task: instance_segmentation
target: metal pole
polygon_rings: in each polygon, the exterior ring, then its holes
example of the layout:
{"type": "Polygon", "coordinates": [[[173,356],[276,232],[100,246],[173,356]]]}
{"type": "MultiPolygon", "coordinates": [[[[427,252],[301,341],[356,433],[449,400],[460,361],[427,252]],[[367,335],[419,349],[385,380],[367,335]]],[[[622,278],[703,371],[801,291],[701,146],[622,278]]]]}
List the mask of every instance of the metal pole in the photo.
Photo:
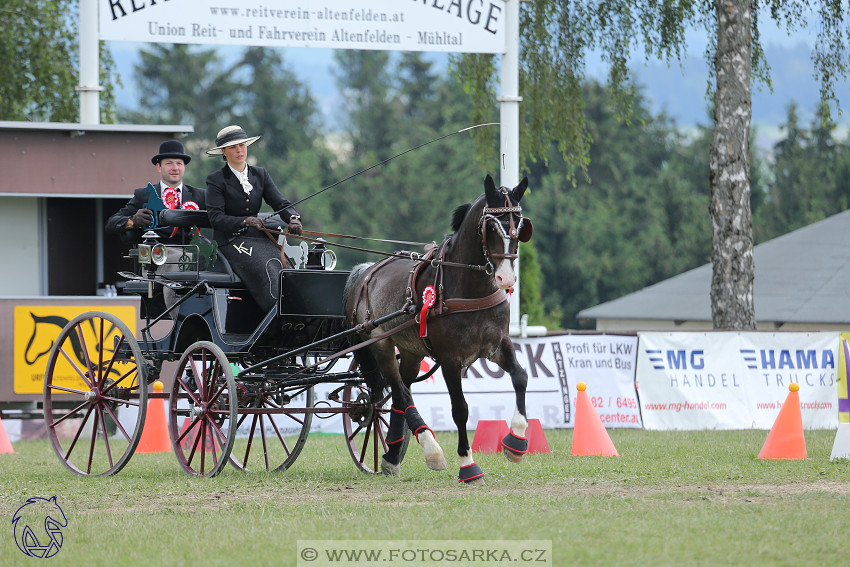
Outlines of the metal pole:
{"type": "MultiPolygon", "coordinates": [[[[519,104],[522,99],[519,95],[519,14],[520,0],[505,0],[506,47],[501,62],[501,92],[498,100],[500,104],[501,140],[500,144],[501,162],[501,185],[511,188],[519,184],[519,104]]],[[[520,324],[520,311],[519,307],[520,293],[519,268],[520,257],[515,262],[517,278],[510,303],[510,328],[518,331],[520,324]]]]}
{"type": "Polygon", "coordinates": [[[99,45],[98,12],[97,0],[80,0],[79,29],[79,53],[80,57],[79,84],[76,89],[80,94],[80,124],[98,124],[100,111],[99,104],[99,94],[103,90],[99,83],[99,45]]]}

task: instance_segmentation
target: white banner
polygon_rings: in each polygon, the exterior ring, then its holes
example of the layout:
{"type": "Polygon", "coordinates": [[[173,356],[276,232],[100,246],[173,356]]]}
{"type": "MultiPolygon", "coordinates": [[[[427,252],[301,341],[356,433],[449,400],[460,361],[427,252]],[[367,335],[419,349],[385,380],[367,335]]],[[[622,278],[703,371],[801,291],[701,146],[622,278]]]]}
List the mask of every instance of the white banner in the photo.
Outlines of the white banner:
{"type": "Polygon", "coordinates": [[[481,53],[504,53],[506,44],[504,0],[328,0],[147,0],[99,0],[99,31],[101,40],[142,42],[320,48],[481,53]]]}
{"type": "MultiPolygon", "coordinates": [[[[637,336],[595,335],[563,335],[547,337],[513,339],[519,362],[528,372],[528,385],[526,395],[527,418],[539,419],[544,429],[573,427],[577,384],[582,381],[587,384],[587,391],[605,427],[642,428],[634,380],[637,345],[637,336]]],[[[474,431],[479,420],[503,420],[508,424],[513,416],[516,400],[510,376],[493,363],[481,359],[472,364],[462,380],[465,398],[469,407],[468,429],[474,431]]],[[[426,423],[434,430],[453,431],[457,429],[452,419],[450,400],[439,369],[433,376],[411,387],[416,406],[426,423]]],[[[323,431],[341,431],[341,420],[330,419],[318,425],[314,419],[313,429],[318,427],[323,431]]],[[[316,399],[326,399],[325,385],[316,388],[316,399]]],[[[424,365],[432,362],[427,358],[424,365]]]]}
{"type": "Polygon", "coordinates": [[[655,430],[736,429],[771,429],[792,383],[798,383],[804,428],[810,429],[836,428],[838,423],[837,397],[838,333],[760,333],[715,332],[711,333],[640,333],[637,369],[637,385],[645,429],[655,430]]]}

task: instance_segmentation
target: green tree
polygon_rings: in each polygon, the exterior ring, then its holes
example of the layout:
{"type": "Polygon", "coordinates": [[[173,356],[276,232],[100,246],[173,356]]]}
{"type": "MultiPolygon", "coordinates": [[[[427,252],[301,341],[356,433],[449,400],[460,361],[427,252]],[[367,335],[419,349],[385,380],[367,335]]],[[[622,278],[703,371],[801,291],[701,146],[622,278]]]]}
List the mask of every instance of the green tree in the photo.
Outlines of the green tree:
{"type": "MultiPolygon", "coordinates": [[[[187,140],[187,149],[199,153],[213,141],[218,130],[232,122],[235,107],[240,95],[232,75],[233,68],[225,66],[221,56],[213,49],[200,49],[182,44],[149,44],[140,51],[141,62],[134,67],[135,79],[140,91],[139,112],[124,116],[132,121],[147,122],[158,124],[192,124],[196,130],[187,140]]],[[[197,173],[193,167],[192,176],[197,173]]]]}
{"type": "Polygon", "coordinates": [[[580,328],[575,314],[580,310],[618,297],[704,263],[708,257],[709,243],[702,237],[709,230],[706,139],[702,137],[688,144],[664,115],[652,117],[638,91],[633,100],[635,119],[630,125],[618,119],[607,90],[600,85],[589,82],[583,93],[589,130],[593,136],[588,173],[592,183],[582,178],[571,182],[566,175],[567,165],[554,154],[546,164],[539,162],[531,166],[531,193],[522,203],[535,223],[535,245],[542,259],[540,263],[544,277],[542,299],[548,311],[562,310],[562,327],[580,328]],[[692,170],[702,167],[702,176],[692,170]]]}
{"type": "MultiPolygon", "coordinates": [[[[271,172],[273,179],[286,197],[293,202],[305,197],[329,183],[332,157],[320,133],[318,106],[308,87],[300,81],[285,62],[282,50],[255,47],[246,50],[232,71],[238,76],[245,75],[237,89],[238,97],[233,119],[249,132],[255,132],[263,137],[251,149],[251,159],[271,172]]],[[[315,200],[298,207],[307,229],[316,229],[325,226],[330,219],[330,210],[322,200],[315,200]]]]}
{"type": "Polygon", "coordinates": [[[335,78],[345,100],[345,115],[344,124],[346,124],[353,158],[367,157],[374,158],[380,152],[392,146],[397,140],[398,106],[391,77],[390,58],[389,53],[381,51],[337,50],[334,55],[336,66],[335,78]]]}
{"type": "MultiPolygon", "coordinates": [[[[0,58],[4,63],[0,69],[0,120],[35,121],[79,122],[79,96],[76,90],[78,83],[79,56],[76,1],[68,0],[4,0],[0,7],[0,58]]],[[[114,90],[115,74],[113,61],[101,43],[100,62],[100,76],[104,91],[101,95],[101,122],[111,122],[115,111],[114,90]]]]}
{"type": "Polygon", "coordinates": [[[754,211],[754,231],[757,241],[764,241],[797,229],[847,209],[850,205],[850,147],[835,140],[835,124],[818,111],[809,130],[801,126],[797,104],[791,104],[788,109],[786,121],[783,127],[786,136],[774,145],[774,163],[772,169],[772,179],[765,192],[765,202],[759,209],[754,211]]]}
{"type": "MultiPolygon", "coordinates": [[[[581,90],[586,52],[598,48],[610,66],[609,85],[616,95],[613,101],[621,118],[632,116],[635,92],[627,65],[633,49],[642,44],[647,57],[656,57],[669,61],[680,58],[686,49],[685,32],[691,25],[709,31],[710,42],[706,54],[717,86],[708,88],[714,99],[714,132],[710,163],[713,274],[711,292],[713,321],[716,328],[755,328],[755,314],[752,289],[753,278],[749,151],[752,79],[769,82],[769,71],[760,42],[759,22],[760,8],[767,8],[770,17],[788,30],[805,23],[808,15],[818,26],[818,38],[813,55],[816,76],[820,79],[822,100],[828,111],[828,101],[836,101],[834,87],[837,76],[846,75],[848,55],[846,38],[847,10],[845,3],[823,0],[811,3],[801,0],[682,2],[605,2],[532,0],[521,4],[521,90],[526,103],[521,106],[521,119],[527,134],[521,142],[522,160],[546,159],[555,143],[567,166],[566,175],[572,180],[577,170],[587,175],[592,135],[583,114],[585,102],[581,90]]],[[[482,55],[462,56],[457,63],[467,87],[477,98],[475,109],[486,108],[486,101],[493,101],[492,80],[496,67],[482,55]]]]}

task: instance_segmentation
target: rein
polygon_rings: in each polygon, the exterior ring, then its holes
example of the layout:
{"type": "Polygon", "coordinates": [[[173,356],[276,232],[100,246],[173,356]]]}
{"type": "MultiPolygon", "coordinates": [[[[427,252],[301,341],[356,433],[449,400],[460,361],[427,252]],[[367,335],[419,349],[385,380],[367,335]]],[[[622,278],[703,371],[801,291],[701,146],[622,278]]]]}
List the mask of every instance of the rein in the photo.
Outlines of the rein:
{"type": "MultiPolygon", "coordinates": [[[[495,270],[491,262],[481,265],[452,262],[444,260],[428,258],[428,254],[408,251],[387,252],[337,243],[333,243],[320,239],[303,236],[303,233],[315,235],[340,236],[344,237],[347,235],[335,235],[331,233],[320,233],[309,231],[303,231],[302,235],[296,235],[267,228],[262,230],[273,240],[272,235],[283,235],[310,242],[333,246],[385,256],[391,258],[407,259],[418,263],[427,262],[434,267],[442,266],[468,269],[483,271],[489,275],[495,270]]],[[[431,246],[436,247],[436,243],[425,244],[417,242],[412,242],[376,239],[352,236],[349,238],[359,238],[384,242],[431,246]]]]}

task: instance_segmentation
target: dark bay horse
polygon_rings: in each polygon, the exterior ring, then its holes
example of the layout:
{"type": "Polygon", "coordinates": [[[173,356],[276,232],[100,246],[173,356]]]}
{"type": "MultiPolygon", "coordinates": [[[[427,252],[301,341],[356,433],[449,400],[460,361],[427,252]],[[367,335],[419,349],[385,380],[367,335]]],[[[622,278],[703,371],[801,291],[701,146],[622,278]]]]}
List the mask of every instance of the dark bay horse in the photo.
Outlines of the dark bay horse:
{"type": "Polygon", "coordinates": [[[519,241],[528,241],[532,231],[530,219],[523,219],[519,203],[528,185],[527,177],[515,189],[497,188],[489,174],[485,180],[485,193],[474,202],[458,206],[453,213],[451,225],[454,232],[422,258],[393,257],[374,264],[362,264],[355,267],[346,283],[345,310],[350,326],[360,326],[361,339],[382,338],[354,352],[361,371],[374,393],[380,394],[385,385],[391,388],[392,408],[387,436],[388,451],[382,458],[382,473],[394,475],[400,474],[400,448],[408,427],[416,436],[423,449],[427,467],[442,471],[447,465],[442,449],[415,407],[410,387],[415,380],[423,358],[428,355],[441,365],[451,402],[452,417],[458,429],[459,481],[483,483],[483,473],[471,456],[467,433],[468,406],[462,393],[461,373],[478,358],[487,358],[510,374],[517,399],[510,432],[502,441],[503,452],[511,461],[520,462],[528,446],[525,436],[527,425],[525,401],[527,373],[518,363],[509,333],[510,311],[507,290],[517,282],[514,267],[519,241]],[[416,320],[402,317],[376,327],[370,322],[407,306],[415,306],[416,320]]]}

